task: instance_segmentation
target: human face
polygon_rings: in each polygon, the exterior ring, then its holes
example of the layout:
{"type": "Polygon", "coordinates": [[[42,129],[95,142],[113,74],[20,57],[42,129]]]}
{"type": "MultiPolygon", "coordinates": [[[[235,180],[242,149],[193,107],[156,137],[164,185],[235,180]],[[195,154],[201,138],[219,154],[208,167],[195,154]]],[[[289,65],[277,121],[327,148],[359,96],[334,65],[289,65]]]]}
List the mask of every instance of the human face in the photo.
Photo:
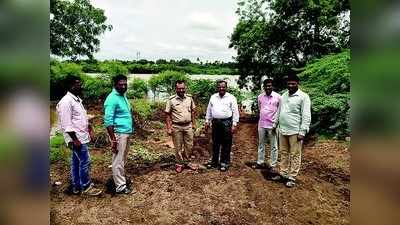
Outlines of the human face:
{"type": "Polygon", "coordinates": [[[227,87],[225,82],[222,82],[218,84],[218,91],[220,96],[224,96],[226,92],[227,87]]]}
{"type": "Polygon", "coordinates": [[[296,81],[288,81],[287,84],[289,92],[289,94],[294,94],[298,89],[298,84],[300,84],[296,81]]]}
{"type": "Polygon", "coordinates": [[[70,92],[76,95],[81,95],[82,93],[82,82],[79,80],[75,80],[74,84],[71,87],[71,88],[70,92]]]}
{"type": "Polygon", "coordinates": [[[178,82],[176,85],[176,94],[180,97],[182,98],[182,96],[183,98],[186,91],[186,88],[184,83],[179,84],[178,82]]]}
{"type": "Polygon", "coordinates": [[[267,82],[265,86],[264,84],[264,90],[266,94],[267,95],[269,95],[267,96],[271,95],[273,88],[273,86],[271,82],[268,82],[268,84],[267,82]]]}
{"type": "Polygon", "coordinates": [[[127,80],[120,80],[116,83],[115,88],[119,94],[120,93],[122,96],[127,90],[127,80]]]}

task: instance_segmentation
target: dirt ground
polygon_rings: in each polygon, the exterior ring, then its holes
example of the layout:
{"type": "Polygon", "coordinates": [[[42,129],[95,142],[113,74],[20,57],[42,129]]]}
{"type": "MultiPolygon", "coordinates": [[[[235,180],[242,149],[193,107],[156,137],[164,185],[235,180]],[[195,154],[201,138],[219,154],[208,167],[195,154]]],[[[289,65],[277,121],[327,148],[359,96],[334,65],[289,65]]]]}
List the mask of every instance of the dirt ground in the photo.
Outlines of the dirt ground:
{"type": "MultiPolygon", "coordinates": [[[[61,186],[51,185],[51,208],[50,214],[51,224],[86,224],[90,225],[103,224],[201,224],[206,225],[265,224],[350,224],[350,151],[346,143],[332,140],[319,141],[312,147],[307,146],[303,151],[302,166],[296,187],[289,189],[282,184],[266,179],[268,172],[253,169],[247,166],[257,158],[257,124],[250,121],[240,123],[238,130],[234,137],[234,145],[232,149],[232,165],[226,173],[215,170],[200,170],[196,171],[186,170],[179,174],[174,171],[173,164],[167,161],[151,164],[138,162],[131,153],[126,167],[127,173],[132,179],[135,193],[127,196],[112,196],[106,193],[94,198],[68,195],[63,192],[68,183],[69,167],[67,163],[60,162],[51,165],[51,184],[58,180],[62,182],[61,186]]],[[[92,149],[92,177],[96,185],[104,189],[106,180],[111,174],[110,164],[111,156],[108,149],[92,149]]],[[[171,155],[173,150],[160,142],[163,134],[155,132],[148,140],[133,139],[133,143],[140,142],[154,152],[171,155]]],[[[195,162],[204,163],[208,160],[209,143],[206,137],[198,137],[195,141],[195,162]]]]}

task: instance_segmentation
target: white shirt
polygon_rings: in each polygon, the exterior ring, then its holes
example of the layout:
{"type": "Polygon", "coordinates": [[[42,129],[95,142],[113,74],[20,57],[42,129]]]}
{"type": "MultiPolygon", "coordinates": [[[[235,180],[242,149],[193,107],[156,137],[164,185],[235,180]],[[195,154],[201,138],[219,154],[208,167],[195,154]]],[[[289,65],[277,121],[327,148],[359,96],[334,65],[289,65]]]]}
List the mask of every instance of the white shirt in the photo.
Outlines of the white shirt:
{"type": "Polygon", "coordinates": [[[239,114],[237,102],[236,97],[231,94],[226,92],[224,96],[221,98],[219,94],[220,93],[216,93],[211,96],[207,109],[206,118],[206,122],[210,122],[213,118],[220,119],[225,119],[231,117],[233,121],[233,125],[236,126],[239,121],[239,114]]]}
{"type": "Polygon", "coordinates": [[[290,96],[288,90],[283,94],[279,110],[279,128],[280,132],[284,135],[290,135],[299,134],[304,136],[308,132],[311,121],[311,102],[309,96],[305,93],[299,89],[293,94],[290,96]]]}
{"type": "Polygon", "coordinates": [[[67,91],[67,94],[61,99],[57,105],[58,121],[58,125],[63,132],[64,138],[66,143],[72,142],[72,139],[67,132],[75,132],[78,139],[82,144],[90,143],[90,138],[88,126],[89,125],[87,113],[82,103],[82,100],[78,97],[67,91]]]}

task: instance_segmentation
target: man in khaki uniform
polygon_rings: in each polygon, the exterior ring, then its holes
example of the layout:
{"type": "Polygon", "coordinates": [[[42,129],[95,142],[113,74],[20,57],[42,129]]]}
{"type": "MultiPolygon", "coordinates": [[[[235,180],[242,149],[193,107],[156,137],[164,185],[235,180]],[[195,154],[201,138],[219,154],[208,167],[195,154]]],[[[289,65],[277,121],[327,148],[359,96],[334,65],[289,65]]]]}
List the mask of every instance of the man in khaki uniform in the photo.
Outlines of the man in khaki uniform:
{"type": "Polygon", "coordinates": [[[192,152],[193,142],[193,131],[196,127],[195,118],[195,105],[191,95],[185,94],[186,90],[185,81],[176,81],[175,85],[176,89],[176,95],[171,96],[166,103],[166,107],[165,111],[166,115],[166,124],[168,135],[172,135],[172,139],[174,144],[175,150],[176,162],[176,172],[179,173],[183,171],[183,165],[187,165],[191,169],[196,169],[190,162],[190,157],[192,152]]]}

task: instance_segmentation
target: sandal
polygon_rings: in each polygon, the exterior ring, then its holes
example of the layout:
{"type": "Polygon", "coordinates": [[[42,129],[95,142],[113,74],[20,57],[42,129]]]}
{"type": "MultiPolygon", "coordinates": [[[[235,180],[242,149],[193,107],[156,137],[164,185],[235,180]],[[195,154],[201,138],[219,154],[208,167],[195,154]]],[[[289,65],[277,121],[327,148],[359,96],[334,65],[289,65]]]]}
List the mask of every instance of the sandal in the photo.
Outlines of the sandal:
{"type": "Polygon", "coordinates": [[[181,173],[183,169],[183,165],[177,164],[175,166],[175,170],[177,173],[181,173]]]}

